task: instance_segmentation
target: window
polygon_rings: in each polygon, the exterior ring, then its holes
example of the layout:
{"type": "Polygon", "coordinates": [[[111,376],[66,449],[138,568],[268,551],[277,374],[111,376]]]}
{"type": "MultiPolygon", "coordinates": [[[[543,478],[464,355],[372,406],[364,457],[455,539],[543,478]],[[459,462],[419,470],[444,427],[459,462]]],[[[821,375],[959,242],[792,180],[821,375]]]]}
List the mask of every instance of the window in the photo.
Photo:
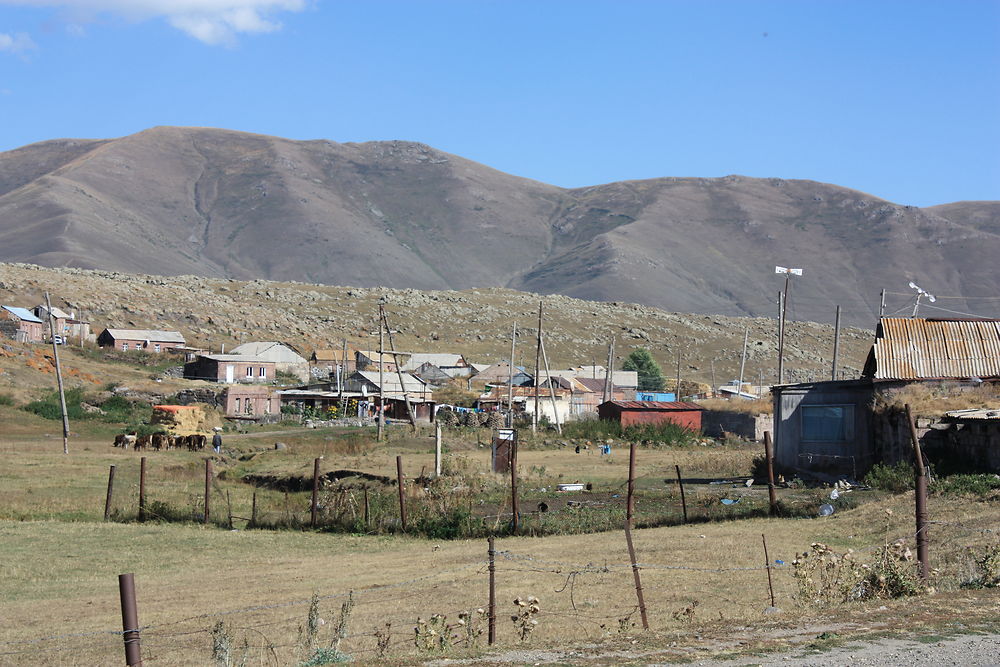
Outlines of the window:
{"type": "Polygon", "coordinates": [[[240,397],[236,397],[235,400],[235,413],[238,414],[240,413],[241,401],[240,397]]]}
{"type": "Polygon", "coordinates": [[[854,405],[813,405],[801,407],[802,441],[836,443],[854,441],[854,405]]]}
{"type": "Polygon", "coordinates": [[[259,367],[258,373],[260,378],[266,378],[266,367],[259,367]]]}
{"type": "Polygon", "coordinates": [[[248,378],[252,378],[253,376],[253,368],[249,365],[246,369],[246,377],[248,378]]]}
{"type": "Polygon", "coordinates": [[[161,349],[161,348],[160,344],[154,344],[154,350],[156,353],[160,353],[161,349]]]}
{"type": "Polygon", "coordinates": [[[129,343],[126,342],[122,343],[122,349],[123,351],[127,351],[128,349],[128,344],[129,343]]]}

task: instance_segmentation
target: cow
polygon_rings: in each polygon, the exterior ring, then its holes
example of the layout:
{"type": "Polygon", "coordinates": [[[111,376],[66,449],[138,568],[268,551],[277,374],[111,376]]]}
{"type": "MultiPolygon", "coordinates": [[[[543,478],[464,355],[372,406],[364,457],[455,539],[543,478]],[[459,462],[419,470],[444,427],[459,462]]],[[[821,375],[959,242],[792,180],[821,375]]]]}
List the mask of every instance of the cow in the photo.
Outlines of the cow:
{"type": "Polygon", "coordinates": [[[162,449],[169,449],[169,436],[161,433],[152,434],[151,445],[152,449],[158,451],[162,449]]]}
{"type": "Polygon", "coordinates": [[[120,434],[116,436],[113,443],[115,447],[120,447],[124,449],[128,449],[129,445],[134,445],[136,441],[136,436],[133,432],[132,434],[120,434]]]}
{"type": "Polygon", "coordinates": [[[152,435],[142,435],[144,436],[137,437],[135,441],[134,448],[137,451],[143,449],[148,449],[151,445],[152,439],[152,435]]]}
{"type": "Polygon", "coordinates": [[[207,442],[207,437],[203,434],[195,434],[190,436],[193,440],[195,449],[205,449],[207,442]]]}

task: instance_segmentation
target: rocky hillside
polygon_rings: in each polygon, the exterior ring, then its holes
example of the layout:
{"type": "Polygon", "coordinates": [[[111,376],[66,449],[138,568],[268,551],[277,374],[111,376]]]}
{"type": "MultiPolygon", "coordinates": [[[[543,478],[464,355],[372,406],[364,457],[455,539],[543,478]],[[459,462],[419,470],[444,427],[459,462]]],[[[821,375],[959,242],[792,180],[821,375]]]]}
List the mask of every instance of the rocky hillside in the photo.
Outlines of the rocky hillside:
{"type": "MultiPolygon", "coordinates": [[[[384,303],[399,351],[460,352],[477,362],[490,363],[509,357],[511,323],[517,321],[520,335],[515,362],[531,366],[534,362],[538,302],[543,304],[547,352],[553,368],[606,362],[607,344],[613,336],[620,359],[636,346],[649,348],[669,378],[675,375],[677,352],[682,354],[682,378],[710,383],[714,364],[718,383],[737,377],[745,327],[751,328],[746,379],[773,381],[776,358],[776,322],[772,319],[682,314],[621,302],[589,302],[558,295],[542,296],[495,287],[461,291],[429,291],[339,287],[291,282],[250,281],[186,276],[165,277],[76,269],[53,269],[21,264],[0,264],[0,303],[30,306],[40,303],[48,289],[54,306],[84,314],[98,332],[105,327],[180,329],[192,344],[219,350],[247,340],[279,340],[289,342],[307,355],[315,348],[339,346],[345,337],[353,347],[377,349],[377,307],[384,303]]],[[[786,369],[788,381],[829,378],[833,336],[831,326],[807,322],[790,323],[786,369]]],[[[859,373],[872,342],[873,332],[849,327],[842,332],[841,365],[849,378],[859,373]]]]}
{"type": "MultiPolygon", "coordinates": [[[[53,140],[0,154],[0,261],[172,275],[307,281],[312,283],[442,290],[501,287],[605,301],[624,301],[687,312],[772,316],[781,279],[772,272],[775,264],[805,268],[805,275],[795,283],[790,307],[799,318],[830,322],[835,305],[843,305],[845,320],[870,327],[878,310],[880,288],[904,292],[910,279],[940,295],[991,296],[1000,277],[1000,264],[988,261],[1000,250],[1000,213],[996,202],[969,202],[924,209],[898,205],[863,193],[823,183],[730,176],[716,179],[668,178],[565,189],[513,176],[421,144],[398,141],[342,144],[326,141],[295,141],[216,129],[159,127],[115,140],[53,140]]],[[[967,311],[977,305],[952,300],[950,308],[967,311]]]]}

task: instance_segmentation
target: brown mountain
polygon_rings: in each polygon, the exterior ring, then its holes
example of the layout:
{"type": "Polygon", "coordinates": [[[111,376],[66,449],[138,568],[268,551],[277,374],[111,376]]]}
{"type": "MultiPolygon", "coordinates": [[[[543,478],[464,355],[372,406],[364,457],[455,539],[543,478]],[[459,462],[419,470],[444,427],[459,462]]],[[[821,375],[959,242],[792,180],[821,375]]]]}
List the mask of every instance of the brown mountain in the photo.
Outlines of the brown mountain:
{"type": "MultiPolygon", "coordinates": [[[[878,309],[880,287],[904,293],[909,280],[942,295],[993,296],[1000,274],[1000,264],[988,261],[1000,248],[1000,203],[967,202],[922,209],[898,205],[856,191],[817,182],[746,178],[666,178],[565,189],[513,176],[421,144],[397,141],[340,144],[328,141],[299,141],[214,129],[159,127],[115,140],[52,140],[0,154],[0,261],[162,274],[305,281],[330,284],[448,289],[497,286],[599,300],[637,302],[677,311],[769,315],[782,280],[772,272],[775,264],[805,268],[805,276],[795,280],[790,306],[797,319],[830,320],[835,304],[843,304],[846,320],[869,325],[878,309]]],[[[952,300],[948,308],[963,311],[992,302],[952,300]]],[[[906,305],[907,295],[889,295],[890,311],[906,305]]]]}

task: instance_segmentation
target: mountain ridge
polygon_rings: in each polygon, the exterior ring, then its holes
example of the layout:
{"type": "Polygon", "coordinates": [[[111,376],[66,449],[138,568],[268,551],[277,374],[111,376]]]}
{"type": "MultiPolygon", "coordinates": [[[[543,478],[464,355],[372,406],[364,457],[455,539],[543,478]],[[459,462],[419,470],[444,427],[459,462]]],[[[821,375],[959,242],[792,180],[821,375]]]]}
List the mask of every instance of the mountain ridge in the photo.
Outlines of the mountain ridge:
{"type": "MultiPolygon", "coordinates": [[[[50,140],[0,154],[0,261],[173,275],[188,274],[242,279],[297,280],[319,283],[435,289],[462,289],[493,286],[604,301],[631,301],[676,311],[770,316],[781,281],[772,273],[775,264],[803,267],[806,275],[794,281],[790,304],[803,319],[829,320],[836,304],[844,305],[845,320],[869,326],[878,311],[879,288],[903,289],[911,279],[933,291],[977,297],[993,295],[1000,273],[989,260],[1000,248],[1000,202],[956,202],[920,209],[818,181],[730,176],[715,178],[662,177],[567,189],[511,175],[420,143],[399,141],[339,143],[321,139],[299,141],[229,130],[160,126],[118,139],[50,140]]],[[[971,301],[953,303],[959,311],[982,306],[971,301]]]]}

